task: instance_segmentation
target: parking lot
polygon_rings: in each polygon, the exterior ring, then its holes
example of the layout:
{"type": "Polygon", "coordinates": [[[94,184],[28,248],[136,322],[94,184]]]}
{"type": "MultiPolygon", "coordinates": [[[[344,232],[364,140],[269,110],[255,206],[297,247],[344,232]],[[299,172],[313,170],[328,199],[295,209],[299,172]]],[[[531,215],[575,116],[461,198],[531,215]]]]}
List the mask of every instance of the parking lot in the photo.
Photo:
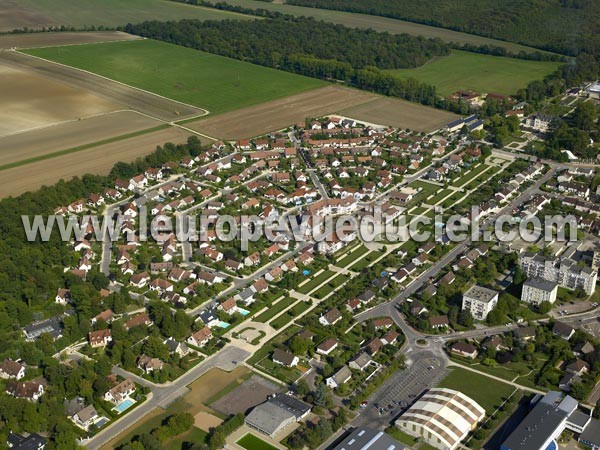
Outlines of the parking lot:
{"type": "Polygon", "coordinates": [[[405,410],[426,390],[436,385],[447,373],[444,360],[440,357],[427,350],[411,352],[407,360],[408,369],[399,370],[384,382],[369,399],[367,405],[360,411],[360,415],[353,421],[352,426],[367,426],[377,428],[386,427],[405,410]]]}

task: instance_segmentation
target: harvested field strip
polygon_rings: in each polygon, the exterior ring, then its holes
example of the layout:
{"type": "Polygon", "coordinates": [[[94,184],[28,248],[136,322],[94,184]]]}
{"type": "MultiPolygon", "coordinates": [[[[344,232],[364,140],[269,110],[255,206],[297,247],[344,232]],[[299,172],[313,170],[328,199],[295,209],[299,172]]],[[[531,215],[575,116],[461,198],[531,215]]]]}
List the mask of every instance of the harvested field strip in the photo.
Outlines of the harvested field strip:
{"type": "Polygon", "coordinates": [[[1,172],[3,182],[0,186],[0,198],[35,190],[45,185],[53,185],[60,179],[69,180],[74,177],[80,177],[86,174],[107,174],[117,162],[131,162],[154,151],[158,145],[163,145],[168,142],[177,143],[184,143],[190,134],[176,127],[165,129],[110,143],[97,146],[70,154],[54,157],[50,159],[36,162],[5,170],[1,172]]]}
{"type": "Polygon", "coordinates": [[[27,50],[29,54],[94,73],[183,103],[208,109],[212,113],[219,113],[276,99],[324,85],[322,81],[248,63],[168,43],[148,39],[132,41],[27,50]]]}
{"type": "Polygon", "coordinates": [[[210,20],[243,19],[249,17],[238,13],[202,7],[194,7],[181,3],[159,0],[21,0],[9,10],[5,20],[0,16],[0,31],[7,31],[22,27],[37,28],[65,25],[79,28],[88,25],[115,27],[125,25],[129,22],[137,23],[149,20],[172,20],[189,19],[210,20]]]}
{"type": "Polygon", "coordinates": [[[428,132],[438,129],[459,117],[452,113],[390,97],[379,97],[372,101],[361,105],[338,111],[338,113],[344,116],[376,124],[408,129],[428,132]]]}
{"type": "MultiPolygon", "coordinates": [[[[159,95],[136,88],[117,81],[75,68],[32,56],[19,52],[0,52],[0,61],[5,64],[43,76],[50,80],[54,80],[65,85],[75,87],[109,100],[120,106],[114,109],[125,109],[134,110],[167,121],[180,120],[205,114],[205,110],[181,103],[159,95]]],[[[106,44],[92,44],[83,46],[55,47],[48,49],[38,49],[33,51],[48,51],[63,52],[67,49],[71,50],[77,48],[86,50],[99,45],[111,46],[144,41],[117,42],[106,44]]]]}
{"type": "Polygon", "coordinates": [[[100,141],[154,128],[163,123],[132,111],[118,111],[81,120],[75,120],[38,128],[28,131],[0,137],[0,144],[2,160],[2,164],[9,164],[89,144],[94,144],[100,141]]]}
{"type": "Polygon", "coordinates": [[[115,41],[142,39],[140,37],[123,32],[117,31],[97,31],[95,32],[55,32],[12,34],[0,35],[0,49],[46,47],[68,45],[76,45],[115,41]]]}
{"type": "Polygon", "coordinates": [[[335,273],[330,270],[325,270],[317,276],[313,278],[300,287],[295,290],[303,294],[306,294],[313,290],[322,283],[332,277],[335,273]]]}
{"type": "Polygon", "coordinates": [[[7,164],[0,165],[0,171],[2,171],[28,164],[54,158],[60,156],[62,156],[103,145],[128,139],[166,129],[170,127],[168,124],[163,124],[152,128],[131,133],[110,138],[100,141],[68,149],[46,154],[7,164]]]}
{"type": "Polygon", "coordinates": [[[224,139],[231,140],[246,138],[264,134],[271,131],[282,129],[303,121],[308,117],[317,117],[338,112],[339,110],[362,104],[381,97],[371,93],[339,86],[331,85],[299,94],[292,95],[258,105],[233,111],[214,117],[210,117],[193,121],[186,121],[191,129],[224,139]]]}
{"type": "Polygon", "coordinates": [[[255,318],[254,319],[256,322],[265,323],[271,319],[276,315],[297,301],[297,299],[290,297],[285,297],[280,300],[255,318]]]}

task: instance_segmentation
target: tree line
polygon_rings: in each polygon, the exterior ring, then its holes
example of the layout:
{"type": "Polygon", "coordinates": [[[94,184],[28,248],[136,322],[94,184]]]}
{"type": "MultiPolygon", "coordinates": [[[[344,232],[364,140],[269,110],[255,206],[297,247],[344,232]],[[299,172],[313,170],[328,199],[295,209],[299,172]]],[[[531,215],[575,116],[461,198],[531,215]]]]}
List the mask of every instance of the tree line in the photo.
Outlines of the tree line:
{"type": "Polygon", "coordinates": [[[451,0],[432,0],[425,2],[418,0],[287,0],[288,4],[389,17],[522,44],[568,55],[576,55],[583,50],[588,51],[597,47],[600,40],[600,15],[595,0],[512,0],[508,2],[499,2],[495,0],[465,0],[458,2],[451,0]]]}

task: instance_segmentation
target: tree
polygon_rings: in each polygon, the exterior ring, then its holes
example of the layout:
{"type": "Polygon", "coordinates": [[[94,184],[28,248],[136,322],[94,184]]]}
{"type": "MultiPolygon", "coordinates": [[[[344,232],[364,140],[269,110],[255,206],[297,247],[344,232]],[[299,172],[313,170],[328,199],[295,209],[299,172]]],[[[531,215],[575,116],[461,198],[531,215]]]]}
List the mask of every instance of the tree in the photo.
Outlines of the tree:
{"type": "Polygon", "coordinates": [[[474,323],[474,320],[469,310],[461,310],[458,315],[458,320],[457,320],[459,324],[465,327],[472,327],[474,323]]]}
{"type": "Polygon", "coordinates": [[[548,301],[544,301],[540,303],[538,307],[540,313],[542,314],[546,314],[550,312],[552,308],[552,304],[548,301]]]}
{"type": "Polygon", "coordinates": [[[598,110],[596,106],[593,102],[583,102],[578,105],[575,110],[573,114],[573,119],[574,125],[578,128],[582,130],[589,131],[593,131],[596,127],[596,122],[598,118],[598,110]]]}

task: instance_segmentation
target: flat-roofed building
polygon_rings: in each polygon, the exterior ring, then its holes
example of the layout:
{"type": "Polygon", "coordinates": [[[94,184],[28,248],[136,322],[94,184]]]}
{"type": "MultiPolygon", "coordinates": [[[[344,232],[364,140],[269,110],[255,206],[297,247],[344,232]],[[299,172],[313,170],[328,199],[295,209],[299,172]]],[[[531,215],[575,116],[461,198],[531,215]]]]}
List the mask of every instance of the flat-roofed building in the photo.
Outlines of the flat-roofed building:
{"type": "Polygon", "coordinates": [[[470,312],[474,319],[479,320],[485,320],[487,316],[495,307],[498,301],[498,292],[487,288],[475,285],[470,288],[463,295],[462,309],[470,312]]]}
{"type": "Polygon", "coordinates": [[[454,390],[442,388],[435,388],[429,390],[410,407],[395,423],[398,428],[411,435],[422,439],[427,443],[441,450],[453,450],[459,446],[461,442],[485,417],[485,410],[476,402],[464,394],[454,390]]]}
{"type": "Polygon", "coordinates": [[[361,427],[353,430],[343,441],[333,448],[333,450],[403,450],[405,447],[396,441],[390,436],[382,431],[371,428],[361,427]]]}
{"type": "Polygon", "coordinates": [[[552,448],[557,449],[559,448],[556,440],[565,429],[569,418],[577,409],[578,403],[575,399],[569,396],[563,397],[560,392],[550,391],[541,399],[537,403],[529,413],[513,431],[503,443],[500,448],[502,450],[543,450],[552,448]]]}

